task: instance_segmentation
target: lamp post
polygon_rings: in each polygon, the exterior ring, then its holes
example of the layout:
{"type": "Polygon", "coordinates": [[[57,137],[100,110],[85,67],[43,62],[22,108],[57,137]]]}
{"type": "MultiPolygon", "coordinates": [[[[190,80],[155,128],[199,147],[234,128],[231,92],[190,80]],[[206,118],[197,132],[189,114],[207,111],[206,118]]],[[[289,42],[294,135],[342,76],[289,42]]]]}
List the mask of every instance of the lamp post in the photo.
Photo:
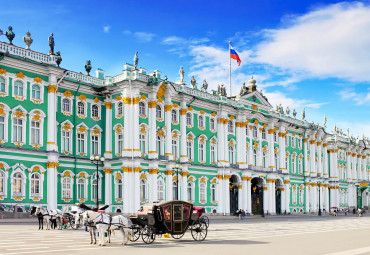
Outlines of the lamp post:
{"type": "Polygon", "coordinates": [[[179,169],[181,173],[183,168],[181,165],[177,164],[173,166],[172,169],[176,170],[177,178],[177,189],[176,196],[176,200],[179,200],[179,177],[178,175],[179,169]]]}
{"type": "Polygon", "coordinates": [[[96,207],[98,210],[99,206],[99,181],[98,168],[101,163],[102,165],[105,160],[105,158],[104,157],[100,157],[97,155],[94,156],[90,156],[90,159],[92,163],[96,165],[96,178],[97,182],[96,189],[96,194],[97,198],[96,207]]]}
{"type": "Polygon", "coordinates": [[[319,188],[319,207],[318,216],[322,216],[321,209],[321,203],[320,198],[321,200],[321,182],[318,182],[317,184],[319,188]]]}

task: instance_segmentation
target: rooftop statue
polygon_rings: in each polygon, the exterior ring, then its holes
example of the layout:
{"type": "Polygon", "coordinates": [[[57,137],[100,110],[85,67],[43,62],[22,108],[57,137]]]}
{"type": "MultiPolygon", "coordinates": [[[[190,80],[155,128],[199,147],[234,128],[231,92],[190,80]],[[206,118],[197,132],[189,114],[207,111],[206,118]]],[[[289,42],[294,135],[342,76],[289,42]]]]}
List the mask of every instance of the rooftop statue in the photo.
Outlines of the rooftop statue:
{"type": "Polygon", "coordinates": [[[204,92],[206,92],[208,88],[208,82],[207,84],[206,80],[203,81],[202,89],[200,89],[204,92]]]}
{"type": "Polygon", "coordinates": [[[302,121],[305,121],[305,110],[303,107],[302,114],[302,121]]]}
{"type": "Polygon", "coordinates": [[[293,111],[293,117],[296,118],[296,115],[297,113],[295,109],[293,111]]]}
{"type": "Polygon", "coordinates": [[[192,76],[191,81],[190,81],[192,89],[196,89],[196,81],[194,77],[195,76],[192,76]]]}
{"type": "Polygon", "coordinates": [[[62,61],[62,57],[61,56],[60,51],[57,51],[55,57],[56,63],[58,67],[59,67],[62,61]]]}
{"type": "Polygon", "coordinates": [[[12,29],[12,26],[9,26],[8,29],[5,34],[9,41],[9,44],[12,45],[12,40],[14,39],[15,35],[12,29]]]}
{"type": "Polygon", "coordinates": [[[55,44],[53,34],[52,32],[48,39],[48,43],[50,48],[49,53],[49,55],[54,55],[54,48],[55,44]]]}
{"type": "Polygon", "coordinates": [[[239,97],[241,97],[247,94],[248,92],[248,91],[246,87],[246,86],[244,81],[241,87],[241,89],[239,93],[239,97]]]}
{"type": "Polygon", "coordinates": [[[27,31],[26,36],[23,37],[23,41],[24,41],[27,47],[25,48],[28,50],[30,50],[30,45],[32,44],[33,40],[31,37],[31,33],[29,31],[28,33],[27,31]]]}
{"type": "Polygon", "coordinates": [[[134,66],[133,67],[135,71],[137,68],[138,63],[139,59],[138,56],[138,52],[136,52],[133,60],[134,62],[134,66]]]}
{"type": "Polygon", "coordinates": [[[286,109],[286,113],[289,117],[290,111],[289,107],[288,106],[286,109]]]}
{"type": "Polygon", "coordinates": [[[92,68],[91,63],[91,62],[89,59],[86,63],[85,68],[86,71],[89,76],[91,74],[89,74],[92,68]]]}
{"type": "Polygon", "coordinates": [[[157,84],[157,80],[158,81],[156,76],[156,72],[155,74],[154,72],[152,77],[149,77],[148,81],[149,85],[153,85],[157,84]]]}
{"type": "Polygon", "coordinates": [[[227,96],[226,89],[224,86],[224,84],[221,84],[220,90],[221,96],[227,97],[225,96],[227,96]]]}
{"type": "Polygon", "coordinates": [[[347,138],[350,138],[349,129],[348,127],[347,130],[347,138]]]}
{"type": "Polygon", "coordinates": [[[279,104],[279,112],[280,114],[284,114],[284,112],[283,108],[281,104],[279,104]]]}
{"type": "Polygon", "coordinates": [[[179,71],[180,77],[180,84],[184,84],[184,75],[185,73],[183,69],[183,66],[181,66],[179,71]]]}
{"type": "Polygon", "coordinates": [[[324,119],[322,127],[325,128],[326,128],[326,124],[327,120],[326,115],[324,115],[324,119]]]}

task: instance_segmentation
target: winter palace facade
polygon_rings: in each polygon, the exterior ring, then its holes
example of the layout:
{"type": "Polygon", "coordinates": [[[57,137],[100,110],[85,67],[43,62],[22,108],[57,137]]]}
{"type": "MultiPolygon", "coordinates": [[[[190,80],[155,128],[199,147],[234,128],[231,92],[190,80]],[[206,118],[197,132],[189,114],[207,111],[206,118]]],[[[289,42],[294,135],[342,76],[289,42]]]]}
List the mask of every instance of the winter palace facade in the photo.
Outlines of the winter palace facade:
{"type": "Polygon", "coordinates": [[[247,213],[259,214],[263,211],[269,214],[294,213],[317,213],[319,209],[367,207],[369,202],[370,160],[369,140],[354,139],[337,128],[329,132],[324,125],[317,125],[283,111],[281,107],[275,110],[261,92],[256,90],[256,81],[252,78],[237,97],[228,97],[218,92],[207,92],[206,88],[191,87],[182,82],[170,82],[156,70],[150,73],[135,65],[126,64],[122,73],[112,77],[105,76],[104,71],[97,69],[95,77],[60,68],[56,56],[52,54],[47,55],[0,41],[0,203],[8,207],[17,205],[26,209],[33,205],[41,205],[53,209],[81,202],[94,206],[97,199],[103,204],[110,204],[109,210],[134,214],[144,203],[177,199],[186,200],[206,208],[207,212],[225,214],[233,213],[238,209],[244,209],[247,213]],[[92,155],[106,158],[98,167],[89,159],[92,155]]]}

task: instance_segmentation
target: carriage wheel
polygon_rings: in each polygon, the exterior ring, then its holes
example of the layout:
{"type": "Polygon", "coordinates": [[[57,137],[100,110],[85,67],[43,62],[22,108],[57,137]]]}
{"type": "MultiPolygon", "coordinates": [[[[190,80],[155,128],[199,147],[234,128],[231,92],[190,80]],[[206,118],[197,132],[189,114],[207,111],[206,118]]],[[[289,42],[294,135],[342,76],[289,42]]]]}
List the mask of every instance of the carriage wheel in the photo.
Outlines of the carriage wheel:
{"type": "Polygon", "coordinates": [[[203,216],[199,219],[206,224],[207,228],[209,227],[209,218],[207,216],[203,216]]]}
{"type": "Polygon", "coordinates": [[[134,242],[138,240],[140,238],[141,230],[139,227],[136,227],[132,229],[131,241],[134,242]]]}
{"type": "Polygon", "coordinates": [[[192,225],[191,232],[192,236],[194,240],[198,241],[202,241],[206,238],[207,234],[208,231],[207,226],[203,221],[198,220],[192,225]]]}
{"type": "Polygon", "coordinates": [[[147,226],[145,226],[141,231],[142,240],[146,243],[149,244],[154,242],[156,236],[154,232],[153,233],[153,229],[147,226]]]}
{"type": "Polygon", "coordinates": [[[71,227],[71,228],[76,230],[81,226],[77,225],[76,227],[75,223],[75,219],[73,217],[72,220],[71,218],[69,222],[71,227]]]}
{"type": "Polygon", "coordinates": [[[175,239],[181,239],[184,235],[186,233],[181,233],[183,234],[171,234],[171,236],[175,239]]]}

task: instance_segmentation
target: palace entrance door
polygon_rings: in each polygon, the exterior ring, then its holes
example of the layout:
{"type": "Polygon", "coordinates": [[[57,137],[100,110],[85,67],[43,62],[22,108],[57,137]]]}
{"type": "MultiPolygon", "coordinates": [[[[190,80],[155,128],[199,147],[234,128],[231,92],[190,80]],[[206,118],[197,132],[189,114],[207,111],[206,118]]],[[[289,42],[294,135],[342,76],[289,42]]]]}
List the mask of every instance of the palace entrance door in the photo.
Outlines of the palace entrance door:
{"type": "Polygon", "coordinates": [[[252,207],[252,214],[256,215],[259,214],[259,216],[262,212],[263,208],[263,194],[262,181],[258,178],[253,178],[251,181],[251,189],[252,207]]]}
{"type": "Polygon", "coordinates": [[[231,215],[235,214],[238,209],[241,209],[239,208],[238,207],[238,186],[238,181],[237,177],[233,175],[230,179],[229,183],[230,191],[230,213],[231,215]]]}

